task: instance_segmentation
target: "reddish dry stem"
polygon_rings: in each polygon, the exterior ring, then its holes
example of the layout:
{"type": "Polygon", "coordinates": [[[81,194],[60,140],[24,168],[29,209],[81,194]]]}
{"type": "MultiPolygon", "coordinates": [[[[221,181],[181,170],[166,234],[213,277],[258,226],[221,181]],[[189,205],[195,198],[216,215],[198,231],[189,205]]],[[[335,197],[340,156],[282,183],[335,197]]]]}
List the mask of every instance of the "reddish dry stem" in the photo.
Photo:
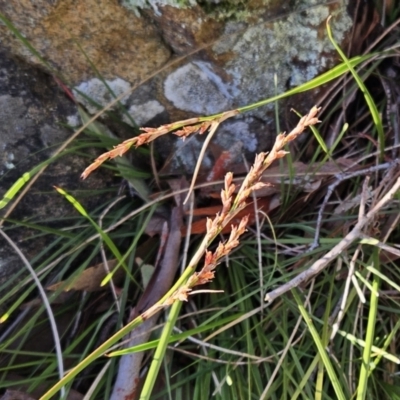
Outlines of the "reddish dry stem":
{"type": "MultiPolygon", "coordinates": [[[[256,155],[254,163],[244,180],[234,202],[232,198],[236,186],[232,184],[233,176],[231,172],[226,173],[224,188],[221,192],[222,210],[214,219],[207,219],[207,237],[212,238],[216,236],[235,216],[239,211],[245,207],[247,198],[251,195],[252,192],[266,185],[260,182],[262,174],[274,160],[284,157],[288,153],[283,148],[287,143],[293,140],[309,126],[319,122],[316,116],[320,109],[314,106],[308,115],[301,118],[298,124],[288,135],[282,134],[278,135],[272,149],[269,153],[260,153],[256,155]]],[[[239,245],[239,238],[244,233],[248,221],[248,217],[244,217],[241,221],[238,227],[232,226],[231,233],[228,241],[224,243],[220,243],[214,253],[206,251],[204,266],[201,271],[193,275],[182,290],[177,292],[182,298],[184,292],[187,295],[192,287],[209,282],[214,278],[214,271],[221,258],[230,253],[233,249],[239,245]]]]}
{"type": "MultiPolygon", "coordinates": [[[[314,106],[307,115],[302,117],[295,128],[288,134],[278,134],[273,147],[269,153],[261,153],[257,154],[253,165],[244,180],[234,201],[233,196],[235,189],[232,172],[228,172],[225,177],[224,188],[221,192],[222,209],[220,213],[217,213],[214,219],[207,219],[207,231],[206,236],[207,242],[211,242],[218,234],[246,205],[246,201],[253,191],[265,186],[260,180],[263,172],[269,167],[274,160],[284,157],[288,153],[282,149],[288,143],[293,140],[304,131],[306,127],[313,125],[319,122],[316,116],[320,109],[314,106]]],[[[206,250],[204,265],[200,272],[193,274],[184,286],[178,289],[170,298],[165,301],[164,305],[168,305],[177,300],[186,301],[191,291],[194,286],[210,282],[214,277],[215,269],[221,259],[239,245],[239,238],[245,232],[248,221],[248,215],[241,219],[239,226],[232,226],[229,239],[225,243],[220,242],[214,253],[206,250]]],[[[183,128],[174,133],[184,138],[197,131],[204,132],[216,121],[207,121],[197,125],[198,119],[192,119],[172,124],[164,125],[158,128],[142,128],[143,133],[137,137],[126,141],[117,146],[112,150],[102,155],[84,171],[81,177],[85,178],[102,163],[108,159],[123,155],[132,145],[138,146],[149,142],[162,135],[183,125],[183,128]]],[[[218,120],[218,123],[238,113],[237,109],[222,115],[218,120]]]]}

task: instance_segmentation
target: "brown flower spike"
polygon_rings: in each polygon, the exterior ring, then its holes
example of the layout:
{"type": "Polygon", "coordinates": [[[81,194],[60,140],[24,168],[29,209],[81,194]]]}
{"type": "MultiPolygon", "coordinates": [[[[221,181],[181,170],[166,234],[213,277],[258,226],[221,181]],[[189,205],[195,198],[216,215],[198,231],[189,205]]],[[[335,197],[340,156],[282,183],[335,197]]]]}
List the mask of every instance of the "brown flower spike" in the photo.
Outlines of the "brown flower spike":
{"type": "MultiPolygon", "coordinates": [[[[269,153],[260,153],[256,155],[254,163],[244,180],[233,202],[233,196],[236,186],[232,183],[233,179],[233,175],[230,171],[225,175],[224,188],[221,192],[222,210],[212,219],[207,219],[207,230],[205,242],[209,244],[221,231],[246,205],[246,201],[253,191],[257,190],[265,186],[260,180],[264,171],[277,159],[284,157],[288,153],[282,149],[286,144],[295,139],[309,126],[313,125],[319,122],[316,116],[321,108],[313,107],[308,114],[300,119],[297,126],[288,134],[279,134],[277,137],[273,147],[269,153]]],[[[232,226],[231,233],[229,238],[225,243],[220,242],[216,250],[213,252],[205,250],[205,255],[204,266],[198,273],[194,273],[183,286],[176,290],[169,300],[173,302],[176,300],[186,300],[193,287],[210,282],[214,278],[215,268],[220,262],[221,258],[229,254],[233,249],[239,245],[239,238],[246,230],[246,226],[248,221],[248,217],[244,217],[238,227],[232,226]]]]}
{"type": "MultiPolygon", "coordinates": [[[[179,284],[175,290],[171,289],[171,294],[149,309],[141,316],[145,319],[149,317],[161,307],[169,305],[178,300],[183,301],[187,299],[193,287],[210,282],[214,277],[216,267],[224,256],[228,255],[233,249],[239,245],[239,238],[245,232],[249,217],[242,218],[238,226],[232,226],[229,239],[225,242],[220,242],[215,252],[208,251],[207,248],[215,238],[235,217],[246,205],[246,201],[252,192],[265,186],[260,180],[264,171],[276,160],[285,156],[287,152],[283,149],[286,144],[295,139],[308,127],[319,122],[317,115],[320,109],[314,106],[309,113],[300,119],[296,127],[287,135],[283,133],[277,136],[273,147],[269,153],[260,153],[256,155],[254,163],[244,180],[234,200],[235,187],[233,183],[233,175],[230,171],[225,175],[224,188],[221,192],[222,210],[212,219],[207,219],[207,231],[202,243],[186,270],[189,276],[185,282],[179,284]],[[192,272],[204,253],[205,255],[203,268],[198,272],[192,272]]],[[[213,124],[211,120],[199,123],[199,118],[193,118],[188,120],[162,126],[156,129],[152,128],[142,128],[143,133],[137,137],[128,140],[117,146],[112,150],[102,155],[84,171],[81,177],[85,178],[102,163],[108,159],[122,155],[134,145],[138,146],[150,142],[156,138],[169,132],[181,128],[175,134],[184,138],[195,132],[203,133],[213,124]]],[[[220,117],[220,122],[224,119],[237,114],[237,110],[231,110],[220,117]]]]}
{"type": "MultiPolygon", "coordinates": [[[[133,146],[138,147],[144,144],[147,144],[159,137],[173,131],[173,133],[183,139],[192,134],[197,132],[201,135],[208,130],[214,121],[211,119],[201,122],[201,118],[198,117],[163,125],[157,128],[141,128],[142,133],[136,137],[127,140],[114,147],[113,149],[101,155],[91,164],[87,167],[81,175],[81,179],[86,179],[88,175],[96,169],[107,160],[115,158],[124,154],[133,146]]],[[[238,110],[231,110],[221,115],[218,119],[221,122],[226,119],[238,114],[238,110]]]]}

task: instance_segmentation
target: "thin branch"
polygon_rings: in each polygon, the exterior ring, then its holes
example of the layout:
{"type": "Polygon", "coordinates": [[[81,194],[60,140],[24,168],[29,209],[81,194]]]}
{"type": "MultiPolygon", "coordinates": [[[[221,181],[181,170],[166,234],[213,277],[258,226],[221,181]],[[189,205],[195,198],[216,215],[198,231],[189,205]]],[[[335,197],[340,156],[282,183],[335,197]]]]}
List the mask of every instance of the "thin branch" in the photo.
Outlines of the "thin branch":
{"type": "Polygon", "coordinates": [[[346,235],[343,240],[339,243],[323,257],[315,262],[312,266],[285,284],[266,294],[265,300],[270,303],[283,294],[309,280],[320,272],[335,258],[355,241],[361,237],[363,228],[373,220],[377,214],[384,206],[390,202],[400,187],[400,178],[398,178],[393,186],[386,194],[366,215],[359,219],[353,230],[346,235]]]}
{"type": "Polygon", "coordinates": [[[318,247],[319,243],[319,238],[322,222],[323,214],[330,197],[337,186],[345,180],[360,176],[381,170],[389,169],[400,162],[400,160],[395,160],[394,162],[386,163],[378,165],[368,168],[350,173],[346,173],[344,172],[336,175],[336,181],[329,186],[323,202],[320,208],[318,215],[314,240],[309,250],[311,251],[318,247]]]}
{"type": "MultiPolygon", "coordinates": [[[[354,275],[355,267],[355,263],[361,250],[361,246],[359,245],[354,254],[350,262],[348,274],[346,281],[344,290],[340,300],[339,310],[332,326],[332,330],[330,338],[330,341],[332,341],[336,335],[339,329],[340,323],[344,316],[345,307],[347,302],[350,289],[350,284],[353,280],[352,279],[354,275]]],[[[363,302],[361,296],[359,301],[363,302]]]]}

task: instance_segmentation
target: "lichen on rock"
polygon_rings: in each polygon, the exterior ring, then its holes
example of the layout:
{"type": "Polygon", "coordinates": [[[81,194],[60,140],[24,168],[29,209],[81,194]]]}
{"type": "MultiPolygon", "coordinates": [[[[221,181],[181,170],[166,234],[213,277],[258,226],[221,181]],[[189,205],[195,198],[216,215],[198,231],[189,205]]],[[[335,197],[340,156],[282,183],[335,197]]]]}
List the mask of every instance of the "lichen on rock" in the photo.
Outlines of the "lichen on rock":
{"type": "Polygon", "coordinates": [[[199,114],[213,114],[228,109],[231,104],[229,100],[224,94],[224,92],[206,72],[193,63],[189,63],[172,72],[166,79],[164,83],[165,97],[172,102],[174,106],[182,110],[199,114]]]}
{"type": "MultiPolygon", "coordinates": [[[[251,25],[237,35],[233,45],[231,39],[219,41],[213,48],[215,52],[221,56],[225,53],[232,54],[231,58],[225,65],[226,72],[232,77],[231,86],[239,92],[237,96],[240,101],[240,105],[248,104],[284,91],[289,87],[295,87],[313,78],[326,68],[329,62],[328,57],[332,52],[333,48],[326,34],[325,21],[330,12],[329,6],[323,5],[314,5],[315,1],[311,0],[307,7],[303,7],[304,11],[298,10],[292,12],[286,18],[282,18],[275,21],[251,25]],[[274,74],[276,74],[278,85],[274,87],[274,74]]],[[[343,39],[345,34],[350,28],[353,22],[343,9],[334,20],[334,27],[335,35],[340,43],[343,39]]],[[[234,22],[227,25],[226,30],[230,32],[235,29],[231,25],[238,24],[234,22]]],[[[329,57],[331,63],[333,57],[329,57]]]]}
{"type": "MultiPolygon", "coordinates": [[[[99,106],[104,107],[117,97],[131,89],[131,85],[126,81],[120,78],[117,78],[113,80],[105,80],[105,83],[97,78],[93,78],[75,87],[74,92],[77,99],[80,103],[84,104],[88,111],[93,114],[99,111],[99,108],[94,105],[93,102],[97,103],[99,106]]],[[[121,104],[126,104],[130,92],[128,95],[120,100],[121,104]]]]}
{"type": "MultiPolygon", "coordinates": [[[[131,105],[128,112],[131,116],[137,125],[143,126],[158,115],[165,111],[165,107],[156,100],[151,100],[144,103],[131,105]]],[[[130,120],[124,115],[123,119],[125,123],[131,124],[130,120]]]]}
{"type": "Polygon", "coordinates": [[[197,4],[196,0],[122,0],[121,4],[125,7],[131,10],[135,11],[141,8],[148,8],[150,7],[157,11],[158,7],[170,6],[178,8],[184,7],[188,7],[193,6],[197,4]]]}

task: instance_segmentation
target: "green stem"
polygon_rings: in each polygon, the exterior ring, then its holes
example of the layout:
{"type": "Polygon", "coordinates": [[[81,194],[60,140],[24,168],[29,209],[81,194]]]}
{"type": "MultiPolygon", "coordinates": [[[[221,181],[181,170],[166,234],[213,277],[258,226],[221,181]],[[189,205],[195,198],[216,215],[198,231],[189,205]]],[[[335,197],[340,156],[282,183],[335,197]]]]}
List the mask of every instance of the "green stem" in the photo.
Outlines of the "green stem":
{"type": "MultiPolygon", "coordinates": [[[[378,307],[378,297],[376,293],[378,293],[380,282],[380,278],[375,273],[373,276],[372,290],[370,296],[370,304],[367,329],[366,332],[365,345],[362,357],[362,362],[359,381],[357,392],[357,400],[364,400],[366,396],[368,377],[371,372],[371,352],[374,340],[377,311],[378,307]]],[[[379,269],[379,249],[376,248],[373,255],[375,268],[379,269]]]]}
{"type": "Polygon", "coordinates": [[[174,303],[171,308],[167,321],[165,325],[153,358],[150,368],[141,393],[139,400],[149,400],[161,366],[170,338],[181,308],[182,302],[179,301],[174,303]]]}

